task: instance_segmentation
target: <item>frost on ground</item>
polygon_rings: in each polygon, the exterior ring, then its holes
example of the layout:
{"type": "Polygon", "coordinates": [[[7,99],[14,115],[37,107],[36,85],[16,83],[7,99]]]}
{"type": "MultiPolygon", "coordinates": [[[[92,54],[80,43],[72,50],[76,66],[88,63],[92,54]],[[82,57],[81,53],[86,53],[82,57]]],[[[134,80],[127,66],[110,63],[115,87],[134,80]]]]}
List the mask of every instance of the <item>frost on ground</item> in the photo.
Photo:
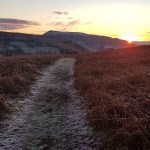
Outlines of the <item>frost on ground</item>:
{"type": "Polygon", "coordinates": [[[63,150],[93,150],[98,149],[98,144],[100,141],[95,142],[93,137],[91,128],[87,124],[85,117],[86,111],[81,104],[77,91],[73,87],[73,74],[74,58],[63,58],[59,60],[53,65],[49,67],[44,71],[42,76],[38,79],[36,83],[32,85],[30,92],[30,96],[23,100],[20,100],[19,104],[17,104],[17,111],[12,114],[11,119],[8,119],[1,123],[0,138],[0,150],[63,150]]]}

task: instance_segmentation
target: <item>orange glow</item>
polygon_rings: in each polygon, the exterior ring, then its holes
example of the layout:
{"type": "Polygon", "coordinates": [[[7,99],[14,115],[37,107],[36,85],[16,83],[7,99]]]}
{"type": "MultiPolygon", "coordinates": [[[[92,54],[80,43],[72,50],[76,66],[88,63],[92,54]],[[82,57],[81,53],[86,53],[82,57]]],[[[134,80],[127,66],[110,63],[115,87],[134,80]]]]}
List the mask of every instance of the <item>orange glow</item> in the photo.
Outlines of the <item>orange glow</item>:
{"type": "Polygon", "coordinates": [[[129,35],[124,35],[119,38],[125,40],[126,40],[130,43],[132,43],[134,41],[139,41],[139,37],[135,35],[127,34],[129,35]]]}

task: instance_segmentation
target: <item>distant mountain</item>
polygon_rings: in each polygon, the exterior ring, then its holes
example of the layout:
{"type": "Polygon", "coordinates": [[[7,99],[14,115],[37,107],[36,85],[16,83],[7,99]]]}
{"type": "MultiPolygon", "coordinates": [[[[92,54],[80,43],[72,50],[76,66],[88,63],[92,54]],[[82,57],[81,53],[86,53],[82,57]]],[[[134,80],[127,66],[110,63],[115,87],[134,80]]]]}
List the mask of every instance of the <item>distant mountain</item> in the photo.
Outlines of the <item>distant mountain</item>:
{"type": "Polygon", "coordinates": [[[139,46],[142,45],[150,45],[150,41],[135,41],[134,43],[139,46]]]}
{"type": "Polygon", "coordinates": [[[43,35],[51,40],[54,39],[58,40],[58,43],[67,43],[71,42],[78,45],[84,49],[90,51],[97,51],[110,48],[121,48],[129,46],[128,42],[126,41],[115,38],[108,37],[104,36],[93,35],[84,33],[76,32],[65,32],[53,31],[49,31],[47,32],[43,35]]]}
{"type": "Polygon", "coordinates": [[[49,53],[47,52],[55,53],[59,53],[61,48],[54,45],[47,41],[50,41],[40,35],[25,34],[19,33],[1,32],[0,33],[0,55],[3,55],[5,48],[8,54],[8,55],[19,54],[29,54],[42,53],[44,52],[49,53]]]}
{"type": "Polygon", "coordinates": [[[5,50],[7,50],[8,55],[19,54],[24,54],[33,53],[31,54],[40,53],[50,53],[48,52],[55,53],[75,53],[85,51],[95,51],[107,49],[116,48],[128,47],[129,45],[126,41],[114,38],[103,36],[92,35],[83,33],[73,32],[65,32],[53,31],[49,31],[42,35],[41,35],[24,34],[20,33],[0,32],[0,55],[3,55],[5,50]]]}

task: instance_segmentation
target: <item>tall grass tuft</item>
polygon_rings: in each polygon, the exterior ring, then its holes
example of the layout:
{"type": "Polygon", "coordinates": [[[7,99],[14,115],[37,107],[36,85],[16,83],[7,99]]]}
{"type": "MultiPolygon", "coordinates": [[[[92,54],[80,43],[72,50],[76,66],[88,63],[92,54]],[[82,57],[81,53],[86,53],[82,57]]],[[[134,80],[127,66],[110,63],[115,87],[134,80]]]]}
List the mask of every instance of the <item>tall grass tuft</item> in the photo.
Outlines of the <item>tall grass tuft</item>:
{"type": "Polygon", "coordinates": [[[5,101],[11,98],[15,98],[16,97],[21,93],[26,91],[31,83],[35,80],[37,74],[38,75],[39,74],[39,70],[40,70],[48,65],[50,65],[59,58],[60,58],[60,55],[54,55],[50,54],[44,55],[40,54],[42,55],[31,55],[15,56],[9,57],[3,58],[5,57],[0,58],[0,118],[1,118],[8,108],[6,108],[5,103],[5,101]]]}
{"type": "Polygon", "coordinates": [[[143,46],[141,47],[129,48],[117,50],[107,51],[92,53],[86,53],[78,55],[75,69],[76,71],[76,87],[80,90],[81,94],[84,98],[84,100],[88,107],[88,119],[90,123],[97,132],[101,131],[105,132],[107,136],[103,142],[101,149],[122,150],[122,149],[129,150],[145,150],[150,149],[150,46],[143,46]]]}

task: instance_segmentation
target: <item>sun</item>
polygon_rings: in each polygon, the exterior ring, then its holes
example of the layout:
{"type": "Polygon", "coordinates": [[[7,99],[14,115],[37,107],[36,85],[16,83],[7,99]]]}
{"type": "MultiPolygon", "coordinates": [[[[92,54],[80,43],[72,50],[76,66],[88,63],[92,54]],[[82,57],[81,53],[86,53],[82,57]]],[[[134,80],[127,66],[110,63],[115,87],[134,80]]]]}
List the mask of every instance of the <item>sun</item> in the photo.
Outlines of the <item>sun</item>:
{"type": "Polygon", "coordinates": [[[128,41],[130,43],[132,43],[134,41],[139,41],[139,37],[135,35],[129,34],[125,35],[124,35],[120,37],[120,39],[128,41]]]}

